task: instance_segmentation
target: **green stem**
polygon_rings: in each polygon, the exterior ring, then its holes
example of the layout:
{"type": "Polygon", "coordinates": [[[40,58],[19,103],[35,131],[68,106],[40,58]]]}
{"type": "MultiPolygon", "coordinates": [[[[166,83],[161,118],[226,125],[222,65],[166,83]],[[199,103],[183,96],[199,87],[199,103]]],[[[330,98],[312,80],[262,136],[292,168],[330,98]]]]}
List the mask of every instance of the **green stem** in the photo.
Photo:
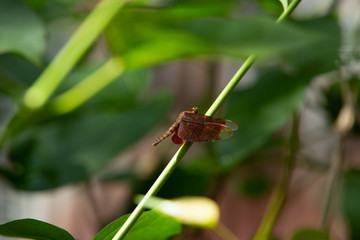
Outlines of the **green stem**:
{"type": "Polygon", "coordinates": [[[67,43],[61,50],[50,64],[30,88],[26,91],[23,99],[25,107],[32,109],[38,109],[43,106],[57,87],[68,73],[74,66],[111,20],[124,4],[126,0],[102,0],[89,15],[67,43]]]}
{"type": "Polygon", "coordinates": [[[302,0],[293,0],[289,5],[287,9],[285,10],[287,11],[283,11],[283,12],[279,17],[276,22],[276,23],[280,23],[290,15],[301,1],[302,0]]]}
{"type": "MultiPolygon", "coordinates": [[[[158,192],[160,188],[165,182],[177,165],[177,164],[189,149],[192,143],[185,143],[178,151],[170,161],[166,167],[152,186],[146,194],[142,200],[137,206],[126,221],[122,226],[112,240],[119,240],[124,238],[127,233],[135,223],[141,214],[144,209],[144,205],[147,200],[158,192]]],[[[213,103],[205,114],[206,115],[211,116],[215,114],[215,113],[230,94],[256,60],[256,56],[253,54],[246,59],[244,63],[239,69],[217,98],[213,103]]],[[[282,14],[276,23],[280,22],[291,13],[296,6],[301,0],[294,0],[289,6],[287,10],[289,12],[286,14],[282,14]]]]}
{"type": "Polygon", "coordinates": [[[293,118],[292,132],[289,140],[290,144],[290,153],[288,157],[284,159],[284,165],[280,182],[277,188],[275,188],[271,195],[268,207],[256,234],[253,240],[265,240],[269,239],[274,225],[280,212],[282,206],[285,199],[288,186],[291,176],[292,171],[296,158],[299,148],[299,138],[298,134],[299,122],[299,117],[294,113],[293,118]]]}
{"type": "Polygon", "coordinates": [[[66,113],[73,110],[82,104],[87,100],[109,84],[124,71],[124,65],[120,59],[114,57],[109,60],[102,66],[92,74],[72,88],[64,93],[56,97],[52,106],[53,109],[56,113],[61,114],[66,113]]]}
{"type": "MultiPolygon", "coordinates": [[[[185,154],[192,144],[186,143],[181,147],[171,160],[141,201],[114,237],[113,240],[119,240],[124,238],[127,233],[134,224],[141,214],[144,209],[144,205],[147,200],[158,192],[160,188],[165,182],[169,176],[173,171],[178,163],[185,154]]],[[[214,114],[229,95],[236,85],[255,61],[255,56],[251,55],[240,68],[233,78],[230,81],[206,113],[206,115],[210,116],[214,114]]]]}
{"type": "Polygon", "coordinates": [[[185,142],[179,149],[162,172],[143,198],[132,213],[113,238],[113,240],[118,240],[123,239],[128,232],[135,223],[140,216],[144,209],[146,202],[159,191],[161,187],[165,182],[171,174],[179,162],[191,146],[193,144],[189,142],[185,142]]]}
{"type": "Polygon", "coordinates": [[[205,115],[212,116],[220,107],[236,86],[240,81],[245,74],[255,61],[256,59],[255,55],[250,55],[236,73],[213,103],[205,114],[205,115]]]}

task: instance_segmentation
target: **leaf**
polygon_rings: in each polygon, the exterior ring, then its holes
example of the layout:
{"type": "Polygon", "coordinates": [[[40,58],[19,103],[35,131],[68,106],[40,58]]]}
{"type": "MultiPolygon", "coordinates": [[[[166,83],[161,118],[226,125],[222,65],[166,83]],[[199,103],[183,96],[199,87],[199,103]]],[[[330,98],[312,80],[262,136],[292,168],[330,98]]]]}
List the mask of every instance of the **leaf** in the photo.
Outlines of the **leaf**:
{"type": "MultiPolygon", "coordinates": [[[[154,239],[159,240],[166,239],[181,232],[181,224],[173,218],[159,213],[155,211],[148,211],[144,212],[136,222],[124,239],[127,240],[152,240],[154,239]]],[[[95,240],[111,240],[130,215],[130,213],[121,217],[109,224],[98,233],[94,239],[95,240]]]]}
{"type": "Polygon", "coordinates": [[[319,37],[315,34],[303,30],[296,27],[296,25],[284,24],[276,24],[274,18],[264,17],[245,17],[237,19],[197,19],[191,20],[184,26],[188,31],[196,36],[198,36],[205,41],[206,39],[214,48],[215,54],[225,55],[239,57],[246,57],[251,54],[255,54],[259,56],[268,56],[277,54],[283,52],[297,50],[304,46],[317,41],[319,37]]]}
{"type": "Polygon", "coordinates": [[[0,41],[0,54],[7,53],[15,53],[20,55],[35,64],[40,65],[42,56],[45,49],[45,29],[40,19],[33,13],[29,7],[24,4],[21,0],[0,0],[0,41]]]}
{"type": "MultiPolygon", "coordinates": [[[[171,176],[160,190],[157,196],[165,198],[172,198],[184,196],[197,196],[206,195],[206,189],[208,189],[211,182],[211,178],[209,174],[201,173],[193,171],[192,172],[182,168],[178,168],[174,170],[171,176]]],[[[159,171],[154,172],[152,176],[144,182],[139,192],[145,194],[146,192],[152,185],[159,175],[164,166],[159,168],[159,171]]]]}
{"type": "Polygon", "coordinates": [[[338,67],[339,56],[339,52],[341,41],[340,29],[336,20],[330,17],[321,17],[323,18],[314,19],[307,21],[299,22],[298,25],[312,32],[317,32],[321,36],[322,40],[314,43],[314,44],[305,46],[300,49],[295,49],[295,51],[284,54],[286,60],[294,66],[299,75],[303,75],[312,76],[333,70],[338,67]]]}
{"type": "Polygon", "coordinates": [[[351,232],[351,239],[355,240],[360,238],[360,204],[359,206],[360,198],[360,193],[359,189],[360,183],[360,169],[351,169],[345,173],[342,191],[342,211],[345,216],[350,228],[351,232]]]}
{"type": "Polygon", "coordinates": [[[122,112],[111,110],[98,110],[81,112],[74,115],[58,119],[32,127],[15,138],[10,147],[10,157],[15,167],[6,176],[17,188],[29,190],[42,190],[56,187],[76,181],[84,180],[99,170],[117,154],[140,139],[154,126],[165,117],[170,101],[168,95],[159,95],[157,98],[147,103],[140,104],[135,108],[122,112]]]}
{"type": "Polygon", "coordinates": [[[291,239],[292,240],[310,240],[308,239],[315,240],[328,240],[330,239],[328,233],[320,230],[312,229],[301,229],[294,233],[294,234],[291,239]]]}
{"type": "Polygon", "coordinates": [[[283,7],[279,4],[278,0],[271,0],[273,1],[265,0],[257,0],[257,1],[261,7],[262,8],[267,11],[275,15],[276,16],[280,16],[283,11],[283,7]]]}
{"type": "Polygon", "coordinates": [[[1,140],[5,130],[12,117],[13,117],[16,112],[16,106],[14,102],[13,102],[8,98],[0,94],[0,146],[1,144],[1,140]]]}
{"type": "Polygon", "coordinates": [[[18,237],[31,239],[42,240],[76,240],[68,232],[63,229],[51,224],[41,221],[33,219],[22,219],[13,221],[0,225],[0,235],[4,236],[13,237],[18,237]]]}
{"type": "Polygon", "coordinates": [[[244,90],[240,90],[233,93],[229,100],[229,105],[226,118],[235,122],[238,126],[238,130],[234,132],[233,136],[227,140],[219,141],[216,145],[218,151],[221,158],[221,163],[225,169],[229,168],[240,162],[251,153],[263,145],[273,132],[279,128],[288,118],[293,111],[299,107],[303,97],[305,89],[311,79],[296,78],[292,78],[279,70],[274,68],[263,72],[254,86],[244,90]]]}
{"type": "Polygon", "coordinates": [[[305,89],[314,77],[327,71],[331,71],[335,68],[338,57],[340,45],[340,35],[336,22],[328,18],[322,18],[300,24],[316,32],[324,37],[324,42],[320,43],[314,43],[313,47],[316,46],[316,51],[310,46],[304,47],[302,51],[296,51],[284,55],[293,70],[291,74],[280,71],[280,67],[261,71],[255,85],[247,89],[241,90],[236,92],[230,97],[227,118],[238,124],[239,128],[230,139],[224,140],[216,144],[223,168],[228,169],[240,162],[262,146],[277,129],[284,124],[289,117],[291,113],[299,107],[302,101],[305,89]]]}
{"type": "Polygon", "coordinates": [[[281,3],[283,7],[284,12],[287,10],[288,6],[288,0],[279,0],[281,3]]]}
{"type": "MultiPolygon", "coordinates": [[[[121,11],[107,29],[106,34],[110,48],[115,55],[120,55],[124,60],[128,68],[138,68],[180,58],[208,55],[213,56],[223,55],[239,57],[243,57],[253,53],[263,56],[275,55],[281,52],[292,51],[318,40],[319,36],[315,33],[311,33],[298,28],[296,26],[287,24],[275,24],[274,19],[262,17],[250,17],[238,19],[229,19],[210,16],[204,17],[193,17],[185,18],[180,15],[168,15],[169,9],[165,7],[160,9],[154,9],[128,8],[121,11]]],[[[169,8],[175,11],[176,6],[169,8]]]]}
{"type": "Polygon", "coordinates": [[[9,54],[0,55],[0,92],[5,94],[14,99],[20,99],[25,91],[35,80],[39,75],[42,69],[40,69],[26,60],[20,57],[9,54]]]}

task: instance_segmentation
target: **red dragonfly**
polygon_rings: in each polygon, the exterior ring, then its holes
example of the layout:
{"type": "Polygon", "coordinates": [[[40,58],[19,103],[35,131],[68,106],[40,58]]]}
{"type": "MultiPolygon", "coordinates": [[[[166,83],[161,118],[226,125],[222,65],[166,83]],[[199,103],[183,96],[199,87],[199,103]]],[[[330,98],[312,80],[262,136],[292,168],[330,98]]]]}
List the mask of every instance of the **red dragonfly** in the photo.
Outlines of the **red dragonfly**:
{"type": "Polygon", "coordinates": [[[184,111],[180,113],[177,119],[171,127],[160,137],[154,141],[152,145],[155,146],[173,133],[172,140],[175,144],[181,144],[185,141],[194,142],[198,142],[215,141],[225,139],[231,137],[234,130],[238,128],[236,124],[232,121],[223,119],[215,118],[201,114],[198,114],[198,107],[193,107],[188,111],[184,111]]]}

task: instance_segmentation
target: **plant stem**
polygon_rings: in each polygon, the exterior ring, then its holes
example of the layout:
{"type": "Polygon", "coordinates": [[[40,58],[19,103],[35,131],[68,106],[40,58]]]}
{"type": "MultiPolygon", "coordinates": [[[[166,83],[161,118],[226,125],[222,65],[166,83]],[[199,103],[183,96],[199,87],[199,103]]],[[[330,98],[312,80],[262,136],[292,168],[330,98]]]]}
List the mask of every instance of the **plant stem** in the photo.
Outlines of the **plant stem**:
{"type": "MultiPolygon", "coordinates": [[[[188,150],[192,143],[184,143],[180,148],[165,168],[158,178],[132,213],[113,238],[112,240],[119,240],[124,238],[127,233],[134,224],[141,214],[144,209],[144,204],[148,199],[156,194],[176,167],[178,163],[188,150]]],[[[245,61],[217,98],[213,103],[205,114],[206,115],[211,116],[215,114],[215,113],[230,94],[256,60],[256,56],[252,53],[245,61]]],[[[301,0],[294,0],[289,6],[286,13],[287,14],[283,13],[276,22],[279,23],[289,15],[301,0]]]]}
{"type": "MultiPolygon", "coordinates": [[[[342,97],[343,105],[338,116],[337,117],[334,128],[337,138],[336,147],[335,147],[331,157],[331,164],[330,169],[328,175],[328,183],[325,200],[324,207],[322,214],[321,226],[324,230],[328,229],[331,218],[331,211],[334,197],[336,197],[336,192],[338,189],[338,182],[340,179],[341,172],[344,159],[343,152],[343,148],[346,135],[349,133],[353,126],[355,121],[354,104],[355,100],[348,81],[342,80],[341,85],[341,93],[342,97]]],[[[340,71],[340,79],[342,75],[340,71]]]]}
{"type": "Polygon", "coordinates": [[[239,240],[227,227],[220,223],[216,226],[217,227],[211,230],[221,239],[224,240],[239,240]]]}
{"type": "Polygon", "coordinates": [[[299,148],[299,137],[298,133],[299,123],[299,118],[295,112],[293,116],[292,132],[289,140],[290,150],[289,156],[284,159],[284,165],[280,182],[278,186],[274,190],[271,195],[268,207],[262,221],[254,238],[254,240],[265,240],[269,239],[272,230],[278,216],[286,196],[288,185],[290,181],[292,171],[296,158],[299,148]]]}
{"type": "Polygon", "coordinates": [[[279,17],[276,22],[276,23],[280,23],[289,16],[301,1],[302,0],[295,0],[291,1],[291,2],[285,12],[284,10],[283,12],[279,17]]]}
{"type": "Polygon", "coordinates": [[[68,73],[74,66],[111,20],[124,4],[126,0],[102,0],[89,15],[78,29],[45,70],[30,88],[25,93],[23,100],[25,107],[32,109],[38,109],[43,106],[57,87],[68,73]]]}
{"type": "MultiPolygon", "coordinates": [[[[127,233],[134,224],[141,214],[144,209],[144,205],[147,200],[158,192],[160,188],[165,182],[169,176],[173,171],[178,163],[188,150],[192,143],[184,143],[165,168],[152,186],[138,205],[117,233],[113,238],[113,240],[119,240],[124,238],[127,233]]],[[[229,95],[236,85],[255,61],[255,56],[251,55],[243,64],[235,75],[226,86],[214,102],[206,113],[206,115],[210,116],[214,114],[229,95]]]]}
{"type": "Polygon", "coordinates": [[[205,115],[212,116],[220,107],[236,86],[240,81],[245,74],[255,61],[256,59],[255,55],[252,54],[247,58],[243,64],[236,73],[213,103],[205,114],[205,115]]]}
{"type": "Polygon", "coordinates": [[[56,113],[61,114],[66,113],[73,110],[79,106],[103,88],[109,84],[124,71],[124,65],[119,58],[114,57],[109,60],[102,66],[89,76],[72,88],[64,93],[58,96],[54,101],[52,107],[56,113]]]}
{"type": "Polygon", "coordinates": [[[185,142],[179,149],[162,172],[143,198],[132,213],[113,238],[113,240],[118,240],[123,239],[132,226],[134,225],[136,221],[140,216],[144,209],[145,205],[149,198],[155,195],[171,174],[175,168],[177,164],[182,158],[191,146],[193,144],[189,142],[185,142]]]}

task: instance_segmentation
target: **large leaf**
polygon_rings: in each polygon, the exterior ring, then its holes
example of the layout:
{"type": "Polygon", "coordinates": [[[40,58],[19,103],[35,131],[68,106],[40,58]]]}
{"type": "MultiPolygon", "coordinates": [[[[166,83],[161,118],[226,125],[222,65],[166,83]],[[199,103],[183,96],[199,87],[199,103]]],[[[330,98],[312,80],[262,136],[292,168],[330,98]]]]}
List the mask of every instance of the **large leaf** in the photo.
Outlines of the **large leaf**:
{"type": "Polygon", "coordinates": [[[299,75],[309,75],[313,76],[326,72],[331,71],[338,67],[339,57],[339,50],[341,42],[340,34],[340,30],[337,22],[335,19],[328,17],[324,17],[322,18],[314,19],[307,21],[299,22],[298,24],[306,29],[310,31],[315,32],[322,36],[322,40],[310,45],[307,45],[299,49],[294,49],[295,51],[290,52],[286,54],[286,60],[291,64],[292,64],[299,75]]]}
{"type": "Polygon", "coordinates": [[[359,189],[360,183],[360,169],[352,169],[347,172],[344,176],[343,190],[342,195],[342,206],[343,212],[346,218],[350,228],[351,232],[351,239],[355,240],[356,239],[360,239],[360,204],[359,206],[360,198],[360,193],[359,189]]]}
{"type": "MultiPolygon", "coordinates": [[[[207,55],[227,55],[239,57],[243,57],[253,53],[260,55],[272,55],[282,52],[291,50],[292,51],[320,39],[319,35],[302,30],[293,25],[283,24],[275,24],[275,20],[271,18],[257,17],[250,17],[238,19],[228,19],[198,14],[193,14],[192,17],[185,17],[180,14],[171,15],[169,12],[176,11],[177,5],[172,7],[159,9],[137,8],[128,8],[121,11],[108,28],[107,33],[107,37],[109,45],[113,53],[122,57],[129,68],[136,68],[158,63],[179,58],[207,55]]],[[[190,15],[185,11],[184,16],[190,15]]],[[[219,5],[221,5],[221,1],[217,1],[219,5]]],[[[192,12],[197,12],[192,8],[192,12]]]]}
{"type": "MultiPolygon", "coordinates": [[[[124,239],[127,240],[152,240],[154,239],[159,240],[166,239],[181,232],[181,224],[173,218],[162,214],[155,211],[148,211],[144,212],[131,229],[124,239]]],[[[95,240],[108,240],[112,239],[117,232],[127,219],[129,216],[129,214],[123,216],[109,224],[98,233],[94,239],[95,240]]]]}
{"type": "Polygon", "coordinates": [[[40,240],[76,240],[68,232],[63,229],[51,224],[41,221],[33,219],[22,219],[13,221],[0,225],[0,235],[4,236],[13,237],[33,239],[40,240]]]}
{"type": "Polygon", "coordinates": [[[217,145],[221,158],[221,163],[225,167],[229,167],[237,163],[264,144],[274,131],[280,127],[288,118],[291,113],[298,107],[303,97],[308,81],[304,81],[300,78],[292,78],[282,72],[278,69],[270,69],[263,72],[259,78],[257,84],[248,89],[237,91],[230,97],[227,118],[237,123],[238,129],[231,138],[220,142],[217,145]]]}
{"type": "MultiPolygon", "coordinates": [[[[255,85],[249,88],[235,92],[230,98],[229,107],[227,118],[232,120],[238,124],[239,128],[230,139],[219,142],[218,147],[219,153],[222,158],[221,162],[225,168],[237,164],[263,145],[276,130],[288,119],[292,112],[298,108],[302,101],[305,89],[312,79],[316,76],[330,70],[334,69],[338,56],[340,35],[336,22],[330,19],[312,20],[311,30],[315,30],[324,37],[324,42],[320,44],[315,44],[316,50],[305,46],[303,52],[297,50],[298,54],[286,54],[288,61],[294,70],[286,73],[280,70],[280,67],[261,71],[255,85]]],[[[301,25],[311,25],[306,22],[301,25]]]]}
{"type": "Polygon", "coordinates": [[[43,24],[37,16],[20,0],[0,0],[0,54],[9,52],[18,54],[36,64],[40,64],[42,55],[43,55],[45,47],[45,32],[43,24]]]}
{"type": "Polygon", "coordinates": [[[158,122],[163,119],[169,106],[169,96],[161,95],[153,101],[141,105],[125,112],[105,111],[107,110],[87,112],[74,118],[62,118],[30,128],[14,139],[11,145],[10,157],[13,162],[14,167],[11,172],[8,172],[7,176],[14,184],[18,188],[30,190],[41,190],[56,187],[68,183],[81,180],[86,178],[97,171],[102,167],[118,153],[138,140],[143,136],[158,122]]]}

